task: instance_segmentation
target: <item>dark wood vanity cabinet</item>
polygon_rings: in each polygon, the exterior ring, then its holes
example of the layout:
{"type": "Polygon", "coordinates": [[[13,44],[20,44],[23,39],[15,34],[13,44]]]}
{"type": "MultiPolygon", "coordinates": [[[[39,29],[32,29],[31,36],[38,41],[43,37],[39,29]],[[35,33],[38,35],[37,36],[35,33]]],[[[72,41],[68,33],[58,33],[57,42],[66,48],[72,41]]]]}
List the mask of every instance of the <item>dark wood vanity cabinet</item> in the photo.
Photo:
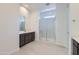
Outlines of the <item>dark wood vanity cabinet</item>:
{"type": "Polygon", "coordinates": [[[72,48],[72,54],[75,55],[79,55],[79,44],[76,40],[72,39],[72,46],[73,50],[72,48]]]}
{"type": "Polygon", "coordinates": [[[28,43],[29,43],[35,40],[35,32],[31,32],[29,33],[23,33],[19,35],[19,47],[21,47],[28,43]]]}

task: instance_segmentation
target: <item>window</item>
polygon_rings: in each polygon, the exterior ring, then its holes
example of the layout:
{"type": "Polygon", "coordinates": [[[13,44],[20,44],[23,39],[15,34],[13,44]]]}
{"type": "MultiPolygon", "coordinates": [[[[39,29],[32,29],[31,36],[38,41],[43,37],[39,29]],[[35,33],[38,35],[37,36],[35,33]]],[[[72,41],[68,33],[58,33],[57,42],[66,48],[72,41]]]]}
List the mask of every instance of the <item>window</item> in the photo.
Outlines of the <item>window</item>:
{"type": "Polygon", "coordinates": [[[52,19],[50,18],[54,19],[56,16],[56,7],[51,8],[45,9],[40,12],[40,19],[52,19]]]}

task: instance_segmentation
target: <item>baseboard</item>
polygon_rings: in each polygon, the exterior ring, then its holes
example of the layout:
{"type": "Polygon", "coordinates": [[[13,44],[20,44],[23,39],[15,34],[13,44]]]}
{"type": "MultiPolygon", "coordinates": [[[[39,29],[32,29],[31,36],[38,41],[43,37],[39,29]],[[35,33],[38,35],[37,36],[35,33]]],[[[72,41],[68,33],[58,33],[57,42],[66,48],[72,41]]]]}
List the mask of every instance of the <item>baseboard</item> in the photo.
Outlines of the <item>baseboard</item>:
{"type": "Polygon", "coordinates": [[[15,49],[11,51],[2,51],[1,50],[0,55],[11,55],[20,49],[18,48],[15,49]]]}
{"type": "Polygon", "coordinates": [[[17,48],[15,49],[8,54],[11,55],[16,52],[19,51],[20,48],[17,48]]]}
{"type": "Polygon", "coordinates": [[[65,43],[59,42],[56,41],[56,45],[60,45],[59,46],[67,48],[64,44],[65,43]]]}

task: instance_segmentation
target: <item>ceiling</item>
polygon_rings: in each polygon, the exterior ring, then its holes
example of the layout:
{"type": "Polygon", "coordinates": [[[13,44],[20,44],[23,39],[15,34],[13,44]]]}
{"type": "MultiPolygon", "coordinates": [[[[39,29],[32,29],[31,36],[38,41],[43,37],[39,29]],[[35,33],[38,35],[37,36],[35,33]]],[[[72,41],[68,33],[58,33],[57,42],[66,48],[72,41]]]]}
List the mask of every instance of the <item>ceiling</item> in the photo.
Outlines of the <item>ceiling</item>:
{"type": "Polygon", "coordinates": [[[24,3],[26,4],[22,4],[22,5],[30,10],[34,11],[35,10],[39,10],[37,11],[42,10],[48,8],[55,7],[57,6],[53,3],[48,4],[50,5],[46,5],[46,3],[24,3]]]}

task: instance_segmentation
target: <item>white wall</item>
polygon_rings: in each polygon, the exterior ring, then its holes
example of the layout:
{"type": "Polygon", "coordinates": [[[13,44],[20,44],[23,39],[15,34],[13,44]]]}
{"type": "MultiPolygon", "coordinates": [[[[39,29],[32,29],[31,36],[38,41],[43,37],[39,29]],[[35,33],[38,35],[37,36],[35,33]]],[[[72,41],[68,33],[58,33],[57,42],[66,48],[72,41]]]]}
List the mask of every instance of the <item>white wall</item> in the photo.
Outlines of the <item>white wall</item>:
{"type": "Polygon", "coordinates": [[[68,39],[69,41],[68,35],[68,31],[67,33],[68,29],[68,18],[69,20],[68,16],[68,12],[69,14],[67,4],[58,3],[60,4],[56,4],[56,9],[57,7],[56,12],[56,44],[61,45],[68,48],[68,42],[69,44],[68,39]]]}
{"type": "Polygon", "coordinates": [[[71,3],[70,6],[69,19],[70,17],[70,30],[71,34],[69,42],[70,42],[69,45],[69,52],[71,55],[72,51],[72,47],[71,43],[72,45],[71,41],[72,43],[71,38],[75,35],[79,35],[79,3],[71,3]],[[75,22],[72,21],[75,20],[75,22]]]}
{"type": "Polygon", "coordinates": [[[39,40],[39,17],[38,19],[39,15],[38,17],[38,11],[32,11],[30,15],[30,25],[29,23],[30,27],[30,31],[34,31],[35,33],[35,40],[39,40]]]}
{"type": "Polygon", "coordinates": [[[74,3],[70,4],[70,18],[72,21],[72,35],[75,35],[79,33],[79,4],[77,3],[72,4],[74,3]],[[75,21],[76,22],[73,22],[73,18],[75,21]]]}
{"type": "Polygon", "coordinates": [[[18,48],[19,50],[19,42],[18,29],[18,18],[19,14],[18,9],[19,11],[19,5],[17,4],[0,4],[0,54],[9,54],[17,50],[18,48]]]}

